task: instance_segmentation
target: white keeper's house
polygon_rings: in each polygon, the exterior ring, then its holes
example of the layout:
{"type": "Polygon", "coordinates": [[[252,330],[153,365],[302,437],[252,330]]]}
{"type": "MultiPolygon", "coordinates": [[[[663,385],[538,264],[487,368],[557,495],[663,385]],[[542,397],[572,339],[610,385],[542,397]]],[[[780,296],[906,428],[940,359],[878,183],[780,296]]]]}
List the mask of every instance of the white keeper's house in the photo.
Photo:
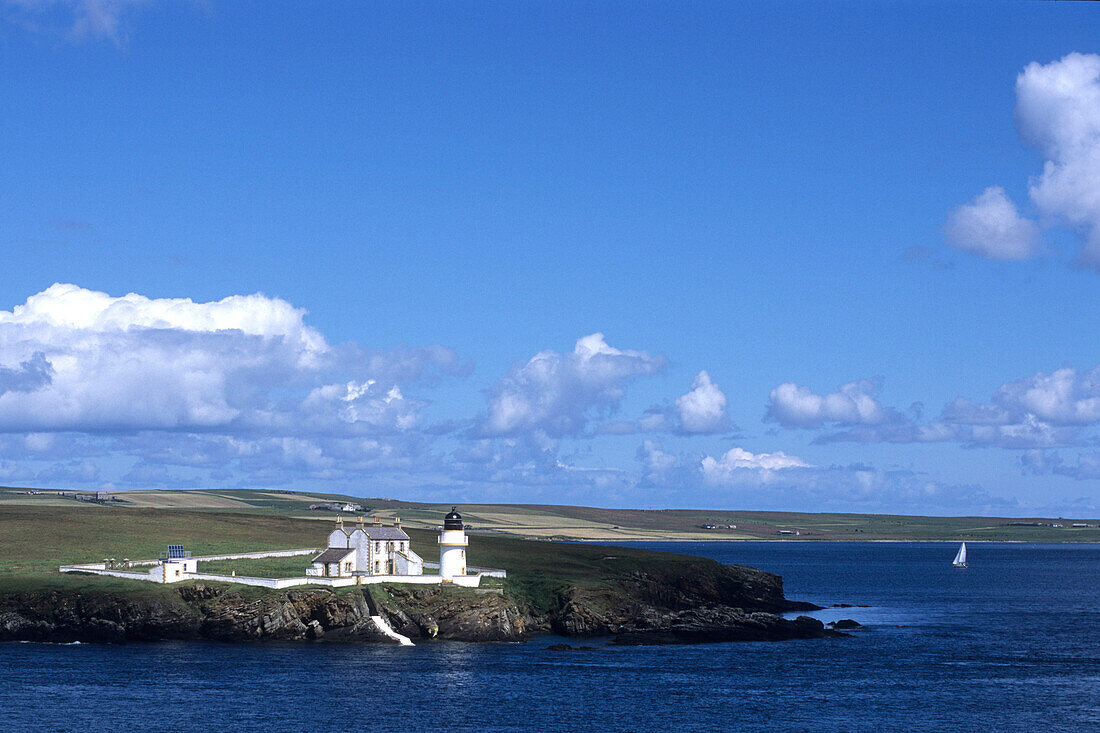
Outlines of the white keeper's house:
{"type": "Polygon", "coordinates": [[[355,527],[349,530],[344,528],[342,519],[338,519],[336,528],[329,535],[327,549],[312,560],[311,567],[306,570],[306,576],[333,577],[350,577],[356,575],[422,575],[424,562],[421,557],[411,549],[409,537],[401,527],[399,518],[394,518],[394,525],[383,525],[377,517],[369,524],[365,524],[360,516],[355,527]]]}

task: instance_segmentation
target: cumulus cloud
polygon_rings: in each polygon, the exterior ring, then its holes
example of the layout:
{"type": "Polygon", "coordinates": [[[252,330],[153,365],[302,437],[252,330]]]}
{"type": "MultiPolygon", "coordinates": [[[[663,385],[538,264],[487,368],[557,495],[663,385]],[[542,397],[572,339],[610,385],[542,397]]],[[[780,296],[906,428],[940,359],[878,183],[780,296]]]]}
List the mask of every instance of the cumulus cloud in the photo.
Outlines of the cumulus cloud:
{"type": "Polygon", "coordinates": [[[1077,480],[1094,480],[1100,477],[1100,452],[1087,452],[1078,454],[1076,465],[1068,464],[1057,451],[1032,449],[1024,451],[1020,459],[1021,473],[1034,475],[1053,474],[1071,477],[1077,480]]]}
{"type": "Polygon", "coordinates": [[[920,421],[919,402],[911,408],[908,415],[879,403],[870,393],[877,389],[877,382],[853,382],[828,395],[816,395],[806,388],[788,382],[772,391],[766,419],[774,419],[787,428],[820,428],[826,425],[842,428],[817,436],[815,443],[854,442],[922,443],[955,442],[967,446],[994,446],[1011,449],[1047,449],[1062,446],[1078,446],[1084,443],[1083,427],[1100,425],[1100,367],[1081,372],[1067,366],[1049,374],[1041,373],[1001,385],[986,404],[960,396],[944,407],[938,418],[927,422],[920,421]]]}
{"type": "Polygon", "coordinates": [[[735,429],[728,417],[726,395],[711,379],[707,371],[700,371],[694,379],[688,392],[676,398],[674,402],[650,406],[638,419],[601,423],[596,430],[597,434],[618,435],[667,432],[680,435],[694,435],[722,433],[735,429]]]}
{"type": "Polygon", "coordinates": [[[1007,448],[1035,449],[1079,445],[1083,440],[1081,428],[1100,424],[1100,367],[1083,372],[1067,367],[1048,374],[1040,372],[1029,377],[1004,384],[995,391],[989,403],[975,403],[961,397],[944,408],[940,421],[957,429],[957,438],[971,445],[995,445],[1007,448]]]}
{"type": "Polygon", "coordinates": [[[365,472],[409,470],[434,465],[422,429],[422,410],[428,403],[407,394],[408,386],[430,385],[445,375],[463,375],[469,370],[451,350],[439,346],[403,347],[389,351],[374,351],[351,344],[332,345],[305,321],[305,312],[280,299],[261,295],[236,295],[212,302],[127,295],[119,297],[59,283],[0,314],[0,436],[0,454],[43,465],[31,472],[50,483],[88,481],[97,458],[108,454],[138,459],[130,473],[114,479],[128,486],[150,481],[162,486],[201,485],[202,472],[217,472],[219,479],[274,484],[294,479],[349,480],[365,472]],[[179,476],[163,469],[167,466],[186,469],[179,476]]]}
{"type": "Polygon", "coordinates": [[[1032,181],[1029,192],[1037,208],[1045,215],[1065,222],[1082,233],[1084,240],[1080,261],[1094,268],[1100,268],[1100,55],[1072,53],[1058,61],[1043,65],[1036,63],[1029,64],[1019,76],[1016,85],[1017,101],[1016,114],[1021,136],[1041,151],[1045,159],[1042,175],[1032,181]]]}
{"type": "MultiPolygon", "coordinates": [[[[1044,224],[1064,224],[1081,235],[1083,244],[1078,260],[1080,264],[1100,270],[1100,55],[1072,53],[1049,64],[1031,63],[1017,77],[1015,88],[1017,99],[1015,116],[1021,138],[1039,151],[1043,158],[1042,172],[1031,180],[1028,191],[1031,201],[1044,224]]],[[[948,225],[948,242],[954,246],[996,259],[1020,259],[1037,254],[1038,238],[1034,224],[1020,216],[999,187],[991,187],[972,202],[956,209],[948,225]]]]}
{"type": "Polygon", "coordinates": [[[1054,425],[1090,425],[1100,422],[1100,367],[1080,374],[1075,369],[1067,367],[1055,371],[1050,374],[1040,373],[1018,381],[1005,384],[999,388],[993,398],[994,403],[1008,419],[1015,415],[1033,415],[1044,422],[1054,425]]]}
{"type": "Polygon", "coordinates": [[[692,496],[693,503],[728,507],[732,501],[743,507],[763,507],[796,511],[812,506],[823,511],[879,511],[887,505],[894,511],[928,512],[930,507],[942,513],[997,513],[1012,509],[1013,501],[992,496],[978,486],[947,484],[916,472],[905,470],[885,470],[862,464],[818,466],[785,452],[756,453],[737,447],[718,457],[671,453],[657,441],[645,441],[636,453],[644,476],[639,489],[652,488],[692,496]]]}
{"type": "Polygon", "coordinates": [[[1029,258],[1038,253],[1040,239],[1039,228],[1035,223],[1020,216],[1015,206],[1000,187],[990,187],[969,203],[959,206],[951,213],[946,226],[947,242],[953,247],[995,260],[1016,260],[1029,258]]]}
{"type": "Polygon", "coordinates": [[[573,352],[563,354],[552,351],[539,352],[524,364],[515,368],[488,391],[488,410],[479,427],[486,436],[505,436],[537,431],[553,438],[581,434],[595,410],[609,412],[617,406],[629,383],[635,378],[654,374],[664,367],[664,357],[643,351],[622,350],[609,346],[600,332],[578,339],[573,352]]]}
{"type": "Polygon", "coordinates": [[[690,391],[676,399],[675,407],[684,433],[721,433],[729,427],[726,396],[712,380],[706,371],[700,371],[692,383],[690,391]]]}
{"type": "Polygon", "coordinates": [[[729,483],[737,480],[739,474],[746,472],[753,473],[766,480],[772,478],[776,472],[797,468],[811,468],[810,464],[797,457],[788,455],[782,452],[754,454],[739,447],[734,447],[717,459],[707,455],[702,459],[701,468],[704,479],[707,483],[720,484],[729,483]]]}
{"type": "Polygon", "coordinates": [[[770,392],[766,418],[774,421],[785,427],[814,428],[827,423],[836,423],[852,425],[882,423],[890,417],[890,411],[882,407],[874,395],[881,387],[881,381],[864,379],[844,384],[836,392],[823,395],[816,394],[810,388],[790,382],[781,384],[770,392]]]}
{"type": "Polygon", "coordinates": [[[642,481],[644,485],[661,486],[671,486],[692,482],[691,469],[686,466],[684,461],[673,453],[667,452],[661,442],[654,440],[645,440],[637,450],[636,457],[642,468],[642,481]]]}
{"type": "Polygon", "coordinates": [[[387,355],[345,346],[336,349],[304,321],[305,312],[282,300],[261,295],[231,296],[215,302],[197,303],[189,299],[153,299],[134,294],[117,297],[67,284],[56,284],[9,311],[0,311],[0,363],[19,364],[18,368],[0,366],[0,431],[47,431],[192,430],[239,432],[378,432],[407,430],[415,424],[423,403],[406,398],[397,379],[419,380],[426,370],[451,371],[459,369],[457,357],[442,347],[398,350],[387,355]]]}
{"type": "Polygon", "coordinates": [[[0,430],[15,431],[208,428],[229,426],[256,406],[247,404],[255,389],[246,389],[261,373],[278,378],[300,372],[318,372],[330,350],[324,339],[302,322],[303,312],[283,301],[259,295],[230,297],[214,303],[197,303],[184,299],[151,299],[132,294],[118,298],[72,285],[56,284],[9,311],[0,312],[0,361],[18,361],[32,367],[38,378],[0,395],[0,430]]]}
{"type": "Polygon", "coordinates": [[[772,484],[782,473],[790,477],[790,469],[814,469],[815,467],[799,458],[780,451],[754,454],[740,447],[734,447],[717,458],[701,454],[677,454],[666,450],[663,444],[656,440],[645,440],[636,451],[636,457],[641,467],[642,486],[689,490],[693,488],[721,486],[729,487],[762,486],[772,484]]]}

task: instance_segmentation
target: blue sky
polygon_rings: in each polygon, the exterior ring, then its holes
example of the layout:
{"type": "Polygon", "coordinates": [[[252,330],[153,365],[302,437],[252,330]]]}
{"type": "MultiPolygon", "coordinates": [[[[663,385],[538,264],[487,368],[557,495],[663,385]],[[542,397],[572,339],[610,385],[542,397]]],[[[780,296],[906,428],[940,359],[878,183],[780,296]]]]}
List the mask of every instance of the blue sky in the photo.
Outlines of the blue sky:
{"type": "Polygon", "coordinates": [[[113,488],[275,486],[422,499],[904,512],[1097,515],[1100,511],[1100,377],[1096,322],[1100,252],[1100,20],[1087,4],[424,3],[362,4],[2,0],[0,12],[0,484],[113,488]]]}

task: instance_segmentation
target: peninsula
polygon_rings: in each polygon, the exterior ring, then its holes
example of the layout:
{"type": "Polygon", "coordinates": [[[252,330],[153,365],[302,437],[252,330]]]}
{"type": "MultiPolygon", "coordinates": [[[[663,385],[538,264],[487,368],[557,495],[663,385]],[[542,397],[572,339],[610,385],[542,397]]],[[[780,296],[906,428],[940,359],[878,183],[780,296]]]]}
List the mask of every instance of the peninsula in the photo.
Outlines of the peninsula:
{"type": "MultiPolygon", "coordinates": [[[[810,638],[838,635],[813,618],[781,615],[815,606],[785,599],[780,577],[754,568],[728,566],[701,558],[629,548],[537,542],[496,534],[471,534],[469,551],[479,565],[507,569],[506,577],[478,571],[478,587],[415,583],[396,574],[372,578],[378,582],[312,587],[256,587],[233,581],[232,573],[276,579],[304,575],[319,559],[301,555],[221,560],[219,582],[184,577],[180,582],[144,582],[129,578],[57,570],[80,562],[115,567],[163,552],[165,538],[184,544],[203,556],[238,555],[244,551],[283,551],[331,538],[324,523],[273,512],[143,508],[85,502],[79,505],[0,506],[0,640],[19,640],[115,642],[158,639],[391,641],[398,636],[415,640],[518,641],[547,632],[577,637],[608,636],[627,644],[810,638]]],[[[406,527],[408,556],[417,548],[442,546],[444,567],[448,548],[436,531],[406,527]]],[[[167,557],[163,564],[183,563],[181,558],[167,557]]]]}

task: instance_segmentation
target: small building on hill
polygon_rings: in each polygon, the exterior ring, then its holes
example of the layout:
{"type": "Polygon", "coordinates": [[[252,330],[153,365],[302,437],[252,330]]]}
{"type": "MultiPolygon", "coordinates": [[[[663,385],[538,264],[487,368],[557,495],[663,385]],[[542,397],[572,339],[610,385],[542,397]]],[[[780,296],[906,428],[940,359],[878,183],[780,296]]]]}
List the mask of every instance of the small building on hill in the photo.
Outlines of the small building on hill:
{"type": "Polygon", "coordinates": [[[188,575],[197,572],[197,560],[191,557],[191,552],[185,550],[182,545],[169,545],[167,554],[158,560],[158,564],[149,571],[155,582],[172,583],[186,579],[188,575]]]}
{"type": "Polygon", "coordinates": [[[348,577],[356,575],[423,575],[423,559],[411,549],[409,535],[400,527],[400,520],[395,518],[393,525],[383,525],[378,518],[366,525],[360,517],[355,527],[349,530],[344,527],[342,519],[338,519],[336,528],[329,535],[327,549],[312,560],[311,567],[306,570],[307,576],[334,577],[348,577]]]}

